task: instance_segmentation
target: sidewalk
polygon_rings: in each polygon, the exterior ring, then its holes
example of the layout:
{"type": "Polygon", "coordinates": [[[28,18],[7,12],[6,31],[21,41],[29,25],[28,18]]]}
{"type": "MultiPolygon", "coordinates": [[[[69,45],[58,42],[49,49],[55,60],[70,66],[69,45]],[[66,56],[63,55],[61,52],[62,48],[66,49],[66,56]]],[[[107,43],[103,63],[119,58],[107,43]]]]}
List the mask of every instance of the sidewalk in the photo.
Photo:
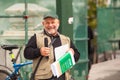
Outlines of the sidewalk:
{"type": "Polygon", "coordinates": [[[88,80],[120,80],[120,54],[119,54],[116,59],[109,60],[104,62],[96,63],[98,64],[93,64],[89,74],[89,76],[88,80]]]}

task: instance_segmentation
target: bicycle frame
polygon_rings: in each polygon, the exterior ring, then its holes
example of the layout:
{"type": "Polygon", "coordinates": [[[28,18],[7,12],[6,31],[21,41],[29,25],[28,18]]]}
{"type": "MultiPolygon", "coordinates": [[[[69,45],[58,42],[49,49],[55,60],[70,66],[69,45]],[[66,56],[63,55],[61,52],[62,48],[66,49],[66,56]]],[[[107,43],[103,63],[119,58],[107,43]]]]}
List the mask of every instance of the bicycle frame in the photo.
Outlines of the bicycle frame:
{"type": "MultiPolygon", "coordinates": [[[[6,78],[6,80],[7,80],[11,79],[9,78],[15,75],[19,75],[19,73],[18,73],[20,68],[27,65],[32,64],[32,61],[28,61],[28,62],[21,63],[19,64],[13,63],[13,66],[14,70],[11,75],[6,78]]],[[[21,80],[19,76],[17,80],[21,80]]]]}
{"type": "Polygon", "coordinates": [[[2,48],[6,50],[7,50],[11,51],[9,53],[10,58],[11,56],[11,60],[13,63],[13,68],[14,70],[9,74],[11,75],[7,76],[5,80],[12,80],[10,79],[15,80],[21,80],[19,73],[20,68],[27,65],[32,64],[32,61],[22,62],[24,63],[18,63],[17,65],[16,61],[17,57],[16,59],[12,51],[12,49],[17,49],[19,47],[15,45],[3,45],[2,48]]]}

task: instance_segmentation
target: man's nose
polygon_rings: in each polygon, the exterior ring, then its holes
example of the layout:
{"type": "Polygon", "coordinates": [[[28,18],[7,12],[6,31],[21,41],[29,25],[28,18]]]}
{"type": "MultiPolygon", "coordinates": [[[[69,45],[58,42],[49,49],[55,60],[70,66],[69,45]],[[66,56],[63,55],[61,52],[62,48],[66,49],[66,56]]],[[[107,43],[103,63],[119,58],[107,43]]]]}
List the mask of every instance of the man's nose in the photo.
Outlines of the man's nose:
{"type": "Polygon", "coordinates": [[[52,29],[53,25],[51,22],[49,25],[52,29]]]}

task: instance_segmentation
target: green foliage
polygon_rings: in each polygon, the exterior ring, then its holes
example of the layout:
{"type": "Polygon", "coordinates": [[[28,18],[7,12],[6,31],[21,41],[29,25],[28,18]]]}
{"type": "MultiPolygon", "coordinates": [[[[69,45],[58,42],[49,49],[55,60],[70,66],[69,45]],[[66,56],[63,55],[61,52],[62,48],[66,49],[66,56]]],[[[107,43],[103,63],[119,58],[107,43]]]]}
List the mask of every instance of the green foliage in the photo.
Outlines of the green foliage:
{"type": "Polygon", "coordinates": [[[96,23],[97,13],[96,2],[93,0],[88,0],[88,25],[92,27],[90,28],[94,28],[92,29],[96,28],[97,21],[96,23]]]}

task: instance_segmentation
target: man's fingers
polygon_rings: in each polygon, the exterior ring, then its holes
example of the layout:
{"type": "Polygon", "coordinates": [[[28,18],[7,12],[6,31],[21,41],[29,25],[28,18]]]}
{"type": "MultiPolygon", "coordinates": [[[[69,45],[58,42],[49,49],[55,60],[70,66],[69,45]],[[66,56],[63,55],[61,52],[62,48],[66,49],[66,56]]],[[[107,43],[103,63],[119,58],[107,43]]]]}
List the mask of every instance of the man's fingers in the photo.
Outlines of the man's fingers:
{"type": "Polygon", "coordinates": [[[46,47],[42,47],[41,50],[41,55],[44,56],[49,56],[50,52],[50,48],[46,47]]]}

